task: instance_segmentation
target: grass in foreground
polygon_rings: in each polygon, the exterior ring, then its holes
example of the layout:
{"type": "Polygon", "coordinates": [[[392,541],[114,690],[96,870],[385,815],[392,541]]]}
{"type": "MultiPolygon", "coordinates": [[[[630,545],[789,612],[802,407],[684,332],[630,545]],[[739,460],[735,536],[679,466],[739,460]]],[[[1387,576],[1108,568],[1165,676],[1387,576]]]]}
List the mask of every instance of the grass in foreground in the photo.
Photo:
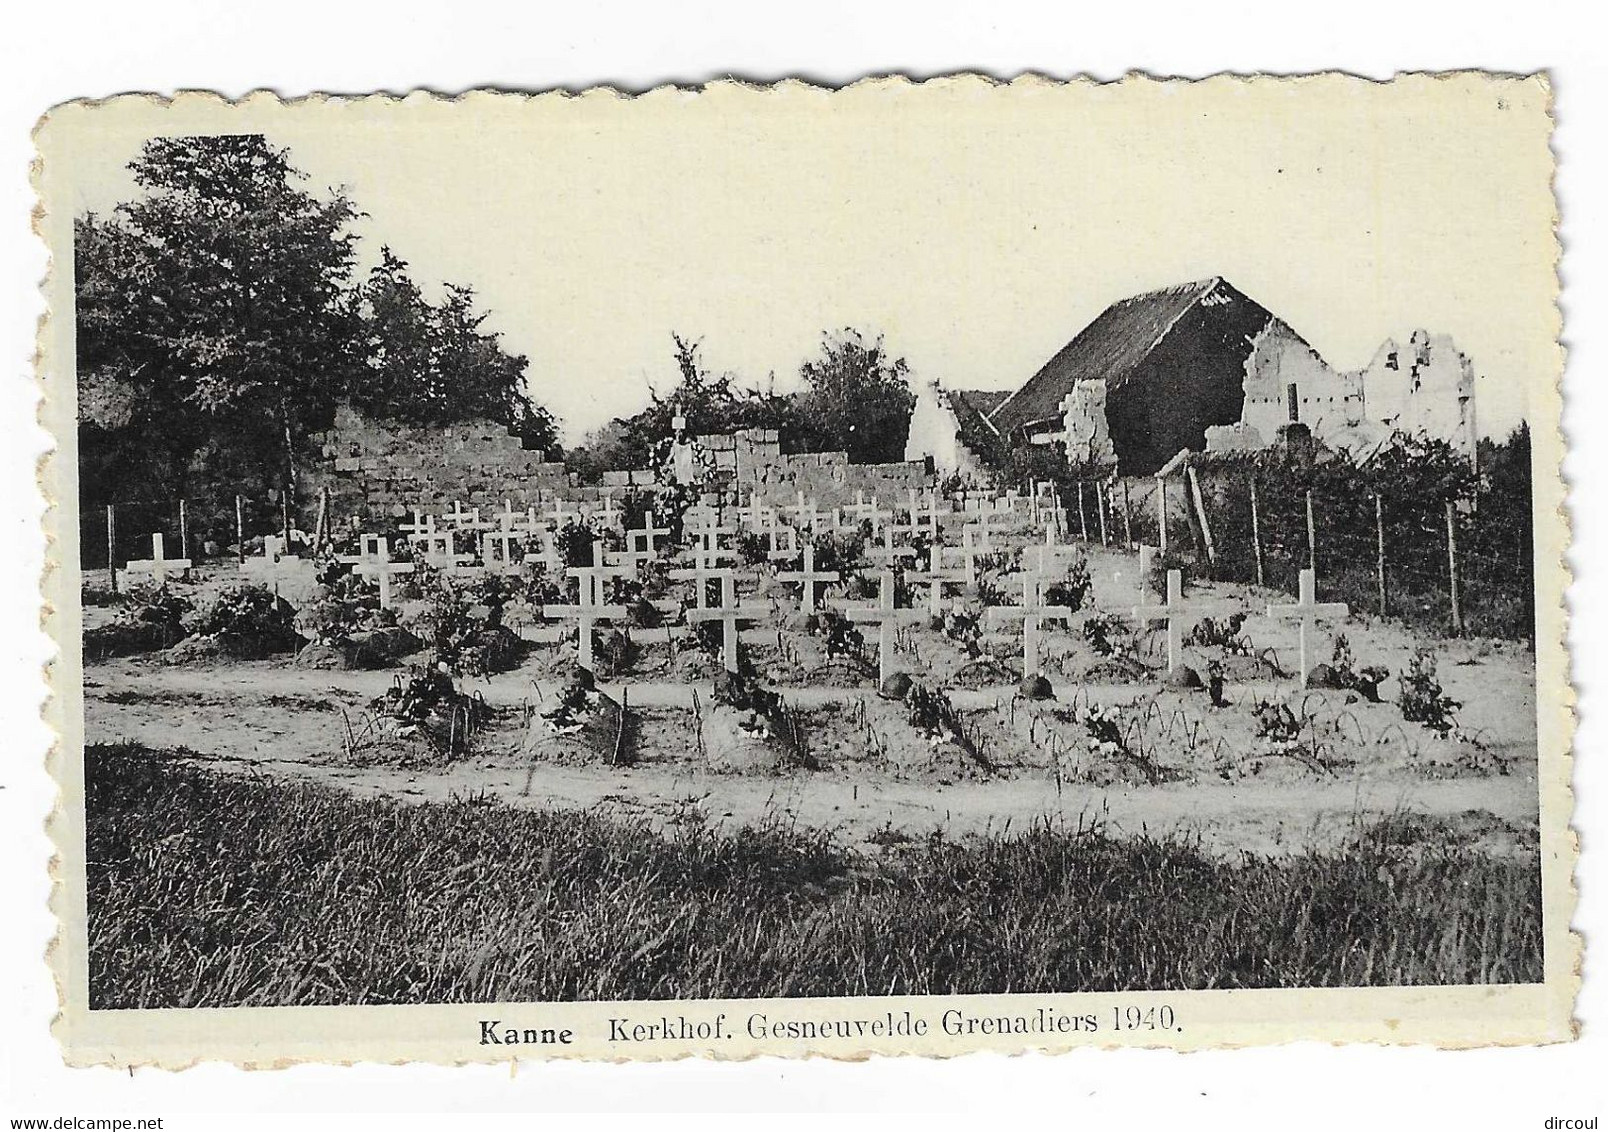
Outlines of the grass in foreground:
{"type": "Polygon", "coordinates": [[[1540,879],[1536,862],[1488,857],[1446,843],[1405,851],[1385,837],[1365,837],[1345,851],[1230,862],[1207,856],[1183,838],[1114,839],[1098,831],[1032,830],[1004,837],[914,841],[868,856],[835,847],[827,834],[772,825],[729,832],[694,829],[669,835],[592,813],[527,811],[468,803],[404,805],[291,781],[222,776],[122,744],[87,751],[90,981],[94,1008],[1013,992],[1538,981],[1541,977],[1540,879]]]}

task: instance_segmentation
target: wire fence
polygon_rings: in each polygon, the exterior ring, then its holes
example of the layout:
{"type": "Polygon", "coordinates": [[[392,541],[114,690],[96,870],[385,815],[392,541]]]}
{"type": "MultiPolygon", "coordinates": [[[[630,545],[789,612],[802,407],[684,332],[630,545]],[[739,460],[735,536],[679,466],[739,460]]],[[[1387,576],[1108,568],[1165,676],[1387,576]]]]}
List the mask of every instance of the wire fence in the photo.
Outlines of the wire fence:
{"type": "Polygon", "coordinates": [[[116,572],[131,562],[151,560],[159,551],[162,559],[200,564],[230,560],[239,561],[262,546],[265,535],[310,542],[313,533],[300,529],[301,515],[286,509],[280,499],[237,495],[215,496],[198,495],[174,500],[125,500],[79,512],[80,564],[84,572],[105,571],[107,583],[116,588],[116,572]]]}
{"type": "MultiPolygon", "coordinates": [[[[1446,503],[1415,492],[1290,490],[1288,483],[1264,483],[1251,474],[1195,475],[1192,470],[1176,477],[1076,481],[1062,486],[1061,505],[1071,536],[1094,546],[1159,548],[1163,564],[1199,577],[1256,584],[1295,595],[1302,569],[1314,568],[1320,600],[1345,602],[1357,611],[1396,617],[1430,632],[1534,641],[1534,576],[1530,509],[1479,499],[1446,503]]],[[[154,535],[161,536],[163,558],[199,564],[234,559],[260,550],[264,535],[276,535],[309,547],[328,534],[327,497],[320,496],[315,517],[286,509],[279,498],[226,495],[167,500],[129,500],[80,513],[81,565],[87,573],[154,557],[154,535]]]]}
{"type": "Polygon", "coordinates": [[[1088,543],[1132,549],[1144,544],[1160,549],[1164,564],[1201,577],[1261,585],[1295,594],[1302,569],[1313,568],[1320,600],[1345,602],[1357,611],[1398,618],[1429,632],[1534,641],[1534,579],[1532,518],[1528,508],[1504,508],[1482,499],[1448,502],[1385,490],[1357,493],[1277,490],[1251,476],[1199,477],[1189,474],[1165,480],[1077,481],[1065,505],[1072,534],[1088,543]]]}

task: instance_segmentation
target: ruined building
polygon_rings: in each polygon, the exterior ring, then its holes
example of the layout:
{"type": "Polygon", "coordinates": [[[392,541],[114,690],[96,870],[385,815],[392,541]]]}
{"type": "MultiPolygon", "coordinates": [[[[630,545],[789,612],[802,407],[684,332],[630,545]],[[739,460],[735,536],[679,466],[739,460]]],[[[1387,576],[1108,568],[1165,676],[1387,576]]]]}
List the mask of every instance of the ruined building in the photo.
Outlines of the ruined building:
{"type": "Polygon", "coordinates": [[[1019,388],[1010,393],[945,390],[934,385],[919,398],[906,459],[931,457],[941,469],[967,471],[976,458],[958,439],[968,414],[1006,447],[1022,444],[1063,444],[1072,463],[1112,468],[1124,475],[1149,475],[1184,450],[1245,450],[1271,445],[1282,426],[1299,421],[1320,442],[1362,456],[1398,431],[1444,439],[1473,459],[1476,436],[1473,365],[1446,337],[1416,331],[1405,346],[1388,341],[1365,370],[1336,371],[1290,326],[1219,276],[1126,298],[1108,307],[1019,388]]]}

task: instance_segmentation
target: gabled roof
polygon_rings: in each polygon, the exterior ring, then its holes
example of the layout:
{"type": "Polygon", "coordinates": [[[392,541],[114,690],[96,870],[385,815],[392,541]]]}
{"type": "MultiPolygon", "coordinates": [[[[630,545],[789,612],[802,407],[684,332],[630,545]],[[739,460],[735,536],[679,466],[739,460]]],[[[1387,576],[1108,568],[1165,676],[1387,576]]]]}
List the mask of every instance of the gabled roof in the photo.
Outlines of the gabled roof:
{"type": "Polygon", "coordinates": [[[1096,378],[1104,380],[1112,390],[1122,386],[1166,337],[1183,315],[1213,294],[1222,302],[1254,304],[1219,276],[1137,295],[1112,304],[1065,346],[1030,379],[989,414],[989,421],[1001,434],[1058,415],[1061,403],[1077,382],[1096,378]]]}
{"type": "Polygon", "coordinates": [[[1011,395],[1010,390],[948,390],[952,409],[962,424],[974,419],[985,428],[993,429],[987,417],[1005,400],[1011,395]]]}

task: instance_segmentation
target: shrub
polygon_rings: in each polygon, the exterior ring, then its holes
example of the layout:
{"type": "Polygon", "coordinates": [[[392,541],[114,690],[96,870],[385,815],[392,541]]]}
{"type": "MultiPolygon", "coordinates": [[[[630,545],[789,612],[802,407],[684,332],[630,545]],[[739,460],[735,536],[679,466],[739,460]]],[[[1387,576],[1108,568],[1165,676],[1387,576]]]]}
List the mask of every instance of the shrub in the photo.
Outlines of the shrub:
{"type": "Polygon", "coordinates": [[[1082,631],[1085,639],[1098,656],[1111,657],[1131,655],[1134,650],[1133,640],[1126,624],[1117,615],[1101,613],[1090,617],[1084,622],[1082,631]]]}
{"type": "Polygon", "coordinates": [[[847,618],[837,611],[823,608],[817,611],[815,617],[814,632],[824,639],[824,651],[829,659],[841,657],[858,660],[863,658],[866,646],[863,635],[847,618]]]}
{"type": "Polygon", "coordinates": [[[518,580],[490,574],[465,582],[443,577],[424,594],[427,605],[414,624],[422,637],[432,646],[435,660],[455,674],[482,675],[509,670],[517,665],[523,654],[523,642],[501,624],[503,606],[520,591],[518,580]]]}
{"type": "Polygon", "coordinates": [[[560,557],[565,567],[582,567],[594,565],[593,558],[593,544],[597,539],[597,535],[588,524],[569,519],[555,534],[555,543],[560,557]]]}
{"type": "Polygon", "coordinates": [[[1219,620],[1209,616],[1196,623],[1184,637],[1183,644],[1196,647],[1221,649],[1226,653],[1240,655],[1251,655],[1251,646],[1240,634],[1248,614],[1242,611],[1219,620]]]}
{"type": "Polygon", "coordinates": [[[322,586],[297,612],[294,625],[301,636],[324,644],[340,645],[348,642],[356,634],[394,625],[396,620],[394,611],[380,608],[377,590],[355,574],[345,574],[322,586]]]}
{"type": "Polygon", "coordinates": [[[84,630],[83,647],[86,657],[94,659],[156,651],[174,645],[185,636],[184,619],[193,609],[190,601],[162,584],[146,584],[128,588],[121,599],[122,607],[110,623],[84,630]]]}
{"type": "Polygon", "coordinates": [[[1336,687],[1354,690],[1371,702],[1380,702],[1378,687],[1389,675],[1389,670],[1383,666],[1369,665],[1357,671],[1353,653],[1346,635],[1338,632],[1334,638],[1330,666],[1336,687]]]}
{"type": "Polygon", "coordinates": [[[1064,607],[1075,613],[1083,608],[1093,584],[1087,560],[1080,557],[1071,564],[1063,578],[1046,587],[1044,598],[1048,605],[1064,607]]]}
{"type": "Polygon", "coordinates": [[[736,542],[736,550],[739,557],[744,564],[751,566],[763,564],[769,559],[764,540],[758,535],[748,531],[743,531],[738,534],[736,542]]]}
{"type": "Polygon", "coordinates": [[[266,587],[255,585],[242,585],[225,589],[187,625],[193,634],[216,638],[229,655],[244,658],[262,658],[294,648],[300,642],[295,627],[296,611],[290,604],[266,587]]]}
{"type": "Polygon", "coordinates": [[[1437,665],[1433,653],[1427,649],[1419,649],[1402,677],[1398,705],[1407,721],[1421,724],[1445,739],[1456,726],[1455,714],[1461,703],[1445,695],[1437,676],[1437,665]]]}

